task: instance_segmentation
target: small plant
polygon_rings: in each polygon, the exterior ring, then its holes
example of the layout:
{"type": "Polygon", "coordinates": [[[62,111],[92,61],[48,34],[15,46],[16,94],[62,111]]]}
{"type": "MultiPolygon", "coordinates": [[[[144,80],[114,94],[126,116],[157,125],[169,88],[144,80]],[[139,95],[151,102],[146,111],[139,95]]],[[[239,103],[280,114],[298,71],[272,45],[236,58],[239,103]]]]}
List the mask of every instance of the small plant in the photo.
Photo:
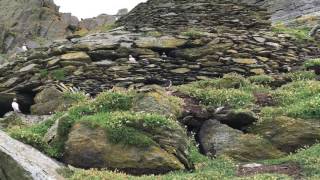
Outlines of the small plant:
{"type": "Polygon", "coordinates": [[[267,85],[274,81],[273,77],[266,75],[255,75],[257,76],[252,76],[247,79],[252,83],[256,84],[267,85]]]}
{"type": "Polygon", "coordinates": [[[320,75],[320,58],[316,58],[318,59],[313,59],[307,60],[304,64],[304,66],[308,69],[314,70],[314,72],[318,75],[320,75]]]}
{"type": "Polygon", "coordinates": [[[48,77],[49,74],[48,70],[44,69],[42,69],[41,71],[40,69],[39,75],[40,73],[40,78],[43,79],[47,77],[48,77]]]}
{"type": "Polygon", "coordinates": [[[189,37],[192,39],[196,39],[201,37],[205,35],[204,34],[202,31],[195,29],[190,29],[186,31],[181,33],[181,35],[189,37]]]}
{"type": "Polygon", "coordinates": [[[310,80],[314,80],[316,78],[316,74],[312,71],[299,71],[295,72],[292,72],[287,74],[286,77],[290,79],[292,81],[297,81],[310,80]]]}
{"type": "Polygon", "coordinates": [[[309,35],[309,33],[311,29],[307,27],[293,28],[286,27],[284,24],[280,23],[277,23],[279,24],[275,24],[272,28],[272,31],[278,33],[284,33],[289,35],[295,39],[295,40],[300,41],[313,41],[313,37],[312,39],[309,35]]]}
{"type": "Polygon", "coordinates": [[[55,80],[61,81],[65,80],[66,77],[65,72],[63,69],[59,69],[55,70],[54,69],[51,73],[50,71],[50,77],[51,77],[55,80]]]}
{"type": "Polygon", "coordinates": [[[128,93],[120,92],[116,92],[106,91],[108,92],[103,92],[99,94],[95,100],[94,104],[95,108],[98,112],[107,112],[114,111],[118,110],[123,111],[129,110],[132,106],[132,104],[133,96],[128,93]]]}

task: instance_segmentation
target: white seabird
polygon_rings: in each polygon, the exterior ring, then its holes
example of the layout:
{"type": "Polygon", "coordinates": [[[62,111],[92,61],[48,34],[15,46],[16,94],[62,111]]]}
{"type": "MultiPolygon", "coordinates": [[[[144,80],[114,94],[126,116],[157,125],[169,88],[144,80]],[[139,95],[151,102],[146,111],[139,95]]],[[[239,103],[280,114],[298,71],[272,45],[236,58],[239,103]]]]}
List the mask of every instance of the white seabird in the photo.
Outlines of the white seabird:
{"type": "Polygon", "coordinates": [[[137,63],[136,59],[131,55],[129,55],[129,62],[132,63],[137,63]]]}
{"type": "Polygon", "coordinates": [[[23,52],[29,51],[28,50],[28,49],[26,45],[24,44],[22,47],[23,52]]]}
{"type": "Polygon", "coordinates": [[[17,104],[17,100],[18,99],[14,98],[12,104],[11,104],[14,111],[15,112],[21,113],[19,112],[21,112],[19,106],[18,102],[17,104]]]}
{"type": "Polygon", "coordinates": [[[164,51],[161,56],[163,58],[167,58],[168,57],[164,51]]]}

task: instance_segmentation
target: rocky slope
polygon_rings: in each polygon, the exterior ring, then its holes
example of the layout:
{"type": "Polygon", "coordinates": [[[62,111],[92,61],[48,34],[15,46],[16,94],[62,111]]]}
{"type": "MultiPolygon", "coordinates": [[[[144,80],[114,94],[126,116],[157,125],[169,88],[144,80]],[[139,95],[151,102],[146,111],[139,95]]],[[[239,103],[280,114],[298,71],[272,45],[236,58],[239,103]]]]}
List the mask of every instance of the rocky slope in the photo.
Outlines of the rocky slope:
{"type": "Polygon", "coordinates": [[[99,26],[101,26],[115,22],[116,18],[123,15],[128,11],[122,10],[119,15],[101,15],[95,18],[84,19],[83,21],[79,21],[78,18],[69,13],[59,13],[59,7],[51,0],[41,0],[19,1],[1,0],[0,5],[0,54],[9,52],[9,54],[21,51],[20,48],[25,42],[29,48],[34,48],[46,45],[53,40],[66,38],[79,30],[84,30],[89,31],[99,26]]]}
{"type": "Polygon", "coordinates": [[[52,0],[42,0],[20,1],[16,1],[2,0],[0,3],[0,19],[1,23],[0,28],[0,52],[3,53],[12,50],[17,47],[21,47],[23,43],[27,43],[31,47],[38,47],[48,41],[54,39],[63,38],[72,33],[77,25],[78,20],[70,14],[60,14],[57,7],[52,0]]]}
{"type": "Polygon", "coordinates": [[[320,2],[317,0],[236,0],[234,1],[239,1],[260,6],[266,7],[272,15],[272,18],[271,18],[273,22],[286,21],[294,20],[296,18],[306,15],[319,15],[320,11],[320,2]]]}

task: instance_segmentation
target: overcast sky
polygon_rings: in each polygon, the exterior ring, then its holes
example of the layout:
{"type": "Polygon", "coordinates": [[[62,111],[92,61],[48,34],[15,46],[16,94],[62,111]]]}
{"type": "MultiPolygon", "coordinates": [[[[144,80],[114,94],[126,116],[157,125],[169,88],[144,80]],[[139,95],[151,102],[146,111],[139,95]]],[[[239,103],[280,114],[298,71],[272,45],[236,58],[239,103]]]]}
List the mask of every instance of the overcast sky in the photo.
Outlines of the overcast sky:
{"type": "Polygon", "coordinates": [[[71,12],[71,13],[79,18],[87,18],[94,17],[98,15],[103,13],[112,15],[117,13],[118,10],[123,8],[127,8],[130,10],[135,7],[135,6],[141,2],[145,2],[147,0],[54,0],[55,3],[59,6],[60,6],[60,12],[71,12]]]}

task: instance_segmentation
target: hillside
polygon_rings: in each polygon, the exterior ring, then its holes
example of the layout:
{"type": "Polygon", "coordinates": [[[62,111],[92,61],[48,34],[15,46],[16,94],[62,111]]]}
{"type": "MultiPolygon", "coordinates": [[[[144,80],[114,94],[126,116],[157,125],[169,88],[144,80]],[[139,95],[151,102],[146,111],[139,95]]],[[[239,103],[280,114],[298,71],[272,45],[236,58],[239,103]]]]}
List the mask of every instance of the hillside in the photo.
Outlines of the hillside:
{"type": "MultiPolygon", "coordinates": [[[[272,11],[270,1],[222,0],[151,0],[140,4],[127,14],[122,10],[121,17],[113,24],[107,23],[115,21],[115,16],[104,15],[79,22],[72,31],[64,31],[58,26],[52,30],[52,42],[44,46],[38,46],[23,52],[18,52],[6,59],[6,63],[0,65],[0,159],[9,163],[0,163],[0,180],[56,179],[84,180],[131,179],[161,180],[174,179],[234,179],[238,180],[255,179],[319,179],[320,101],[320,46],[319,39],[307,35],[310,28],[302,20],[297,28],[289,27],[281,23],[272,25],[272,20],[286,20],[279,10],[272,11]],[[22,112],[11,112],[11,104],[15,97],[22,112]],[[54,39],[57,34],[68,39],[54,39]],[[62,33],[55,33],[58,28],[62,33]]],[[[62,16],[52,1],[36,6],[54,13],[56,18],[62,16]]],[[[296,11],[305,14],[309,2],[300,5],[295,3],[301,9],[296,11]]],[[[281,12],[292,5],[279,3],[273,6],[284,5],[281,12]]],[[[25,38],[16,30],[17,37],[25,38]]],[[[0,1],[15,6],[19,4],[0,1]]]]}

